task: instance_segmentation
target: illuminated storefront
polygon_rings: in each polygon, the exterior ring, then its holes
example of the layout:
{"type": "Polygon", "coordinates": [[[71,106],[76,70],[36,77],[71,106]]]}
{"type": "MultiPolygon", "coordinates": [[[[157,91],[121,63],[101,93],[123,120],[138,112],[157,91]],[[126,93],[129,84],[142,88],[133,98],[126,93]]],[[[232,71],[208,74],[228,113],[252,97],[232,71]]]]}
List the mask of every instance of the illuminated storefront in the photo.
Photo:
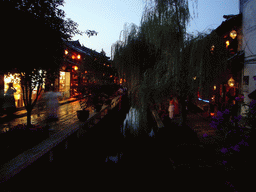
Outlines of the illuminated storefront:
{"type": "MultiPolygon", "coordinates": [[[[16,92],[14,94],[15,104],[18,109],[18,107],[22,107],[24,106],[23,97],[23,93],[20,81],[20,74],[18,73],[9,73],[4,75],[4,92],[5,94],[9,87],[9,83],[13,83],[13,87],[15,88],[16,92]]],[[[36,86],[32,93],[32,100],[34,100],[36,98],[37,88],[36,86]]],[[[42,87],[43,89],[45,88],[45,84],[44,83],[42,87]]]]}
{"type": "Polygon", "coordinates": [[[69,98],[70,96],[70,72],[66,72],[62,71],[60,72],[59,91],[63,93],[64,97],[65,98],[69,98]]]}
{"type": "Polygon", "coordinates": [[[9,87],[9,83],[13,83],[13,86],[16,90],[15,94],[14,92],[15,103],[16,107],[20,107],[24,106],[22,95],[22,90],[20,82],[20,78],[18,73],[9,74],[11,73],[9,73],[4,75],[4,93],[6,93],[6,91],[7,91],[9,87]]]}

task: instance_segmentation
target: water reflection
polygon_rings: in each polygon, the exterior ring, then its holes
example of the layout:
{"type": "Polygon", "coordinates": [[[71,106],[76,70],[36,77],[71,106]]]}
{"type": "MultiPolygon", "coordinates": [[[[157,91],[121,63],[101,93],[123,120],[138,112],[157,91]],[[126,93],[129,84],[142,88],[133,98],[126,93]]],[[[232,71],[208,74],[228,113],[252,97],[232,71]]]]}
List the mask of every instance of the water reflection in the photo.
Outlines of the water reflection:
{"type": "Polygon", "coordinates": [[[5,132],[9,131],[9,128],[7,127],[3,127],[5,128],[2,128],[1,132],[5,132]]]}
{"type": "MultiPolygon", "coordinates": [[[[125,138],[127,135],[127,133],[136,136],[138,136],[139,130],[138,131],[139,126],[139,122],[138,124],[139,118],[139,111],[136,109],[131,107],[129,111],[126,116],[125,120],[124,120],[122,128],[122,132],[125,138]]],[[[149,132],[148,136],[153,137],[155,134],[152,127],[150,134],[149,132]]]]}
{"type": "Polygon", "coordinates": [[[117,156],[107,156],[107,157],[105,161],[106,162],[110,162],[111,161],[115,163],[117,163],[121,158],[123,154],[123,153],[119,154],[115,155],[117,156]]]}

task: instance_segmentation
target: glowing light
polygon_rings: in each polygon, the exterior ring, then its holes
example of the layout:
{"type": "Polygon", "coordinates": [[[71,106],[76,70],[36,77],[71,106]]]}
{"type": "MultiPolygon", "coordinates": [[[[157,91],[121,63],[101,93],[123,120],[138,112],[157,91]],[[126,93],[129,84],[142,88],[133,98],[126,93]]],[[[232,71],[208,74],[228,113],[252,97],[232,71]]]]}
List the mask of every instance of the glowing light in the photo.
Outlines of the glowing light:
{"type": "Polygon", "coordinates": [[[75,57],[76,56],[72,55],[72,59],[75,59],[75,57]]]}
{"type": "Polygon", "coordinates": [[[89,72],[85,71],[85,75],[86,74],[89,72]]]}
{"type": "Polygon", "coordinates": [[[210,113],[212,117],[213,115],[214,117],[214,113],[210,113]]]}
{"type": "Polygon", "coordinates": [[[6,75],[5,73],[4,78],[4,91],[6,94],[6,90],[7,91],[9,87],[9,83],[13,83],[13,87],[17,90],[16,91],[14,94],[14,99],[16,100],[20,100],[21,98],[22,90],[20,82],[20,78],[18,73],[14,73],[14,74],[9,73],[6,75]]]}
{"type": "Polygon", "coordinates": [[[78,67],[76,66],[75,65],[74,70],[78,70],[78,67]]]}
{"type": "Polygon", "coordinates": [[[77,55],[77,59],[81,59],[81,55],[77,55]]]}
{"type": "Polygon", "coordinates": [[[192,78],[194,79],[195,80],[196,80],[196,76],[192,78]]]}
{"type": "Polygon", "coordinates": [[[214,90],[216,90],[216,84],[214,87],[214,90]]]}
{"type": "Polygon", "coordinates": [[[213,52],[215,48],[214,44],[213,46],[212,44],[210,51],[213,52]]]}
{"type": "Polygon", "coordinates": [[[68,53],[68,50],[65,50],[65,55],[69,54],[68,53]]]}
{"type": "Polygon", "coordinates": [[[231,77],[228,81],[228,85],[231,87],[233,87],[235,84],[235,80],[231,77]]]}
{"type": "Polygon", "coordinates": [[[237,36],[237,32],[234,30],[233,29],[230,33],[230,37],[233,39],[235,39],[237,36]]]}
{"type": "Polygon", "coordinates": [[[226,47],[227,49],[230,44],[230,42],[228,41],[226,41],[226,47]]]}

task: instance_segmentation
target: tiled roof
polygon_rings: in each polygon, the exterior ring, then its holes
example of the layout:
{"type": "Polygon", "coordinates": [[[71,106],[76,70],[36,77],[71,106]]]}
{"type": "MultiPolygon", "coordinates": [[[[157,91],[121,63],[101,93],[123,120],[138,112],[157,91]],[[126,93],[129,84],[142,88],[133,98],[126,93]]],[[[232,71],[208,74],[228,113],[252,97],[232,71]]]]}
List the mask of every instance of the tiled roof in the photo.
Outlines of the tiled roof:
{"type": "MultiPolygon", "coordinates": [[[[102,54],[97,52],[98,51],[95,51],[86,47],[81,45],[79,41],[80,40],[75,40],[77,41],[65,41],[66,45],[69,47],[70,47],[76,51],[90,56],[94,55],[95,56],[102,56],[102,54]]],[[[109,58],[109,57],[106,56],[106,58],[110,59],[109,58]]]]}
{"type": "Polygon", "coordinates": [[[226,15],[222,16],[227,19],[226,20],[222,22],[220,26],[218,26],[215,30],[217,33],[218,34],[220,35],[225,33],[231,29],[235,26],[239,27],[240,25],[241,27],[242,21],[242,15],[240,14],[236,15],[226,15]]]}

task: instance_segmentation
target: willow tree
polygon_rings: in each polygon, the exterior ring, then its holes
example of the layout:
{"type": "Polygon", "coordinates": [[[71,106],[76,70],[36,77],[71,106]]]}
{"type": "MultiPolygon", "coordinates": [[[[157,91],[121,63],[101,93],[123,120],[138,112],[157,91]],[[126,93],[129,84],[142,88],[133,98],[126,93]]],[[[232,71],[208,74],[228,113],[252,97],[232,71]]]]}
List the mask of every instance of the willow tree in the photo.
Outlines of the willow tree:
{"type": "Polygon", "coordinates": [[[141,128],[147,129],[147,110],[155,103],[159,103],[166,99],[172,95],[176,95],[180,98],[181,110],[181,125],[185,124],[186,116],[186,105],[185,101],[188,95],[194,92],[197,87],[205,85],[212,78],[206,79],[210,75],[214,78],[210,71],[214,68],[215,76],[227,66],[224,63],[225,59],[223,59],[225,54],[217,54],[222,47],[222,43],[214,33],[210,34],[198,34],[197,36],[188,38],[186,30],[190,17],[188,6],[188,0],[151,0],[145,8],[141,22],[141,26],[135,28],[133,24],[130,28],[125,27],[122,33],[124,38],[115,44],[114,59],[114,64],[119,70],[119,74],[128,80],[128,85],[132,90],[131,94],[138,96],[132,98],[140,111],[139,123],[141,128]],[[214,54],[210,51],[213,44],[216,48],[214,54]]]}

